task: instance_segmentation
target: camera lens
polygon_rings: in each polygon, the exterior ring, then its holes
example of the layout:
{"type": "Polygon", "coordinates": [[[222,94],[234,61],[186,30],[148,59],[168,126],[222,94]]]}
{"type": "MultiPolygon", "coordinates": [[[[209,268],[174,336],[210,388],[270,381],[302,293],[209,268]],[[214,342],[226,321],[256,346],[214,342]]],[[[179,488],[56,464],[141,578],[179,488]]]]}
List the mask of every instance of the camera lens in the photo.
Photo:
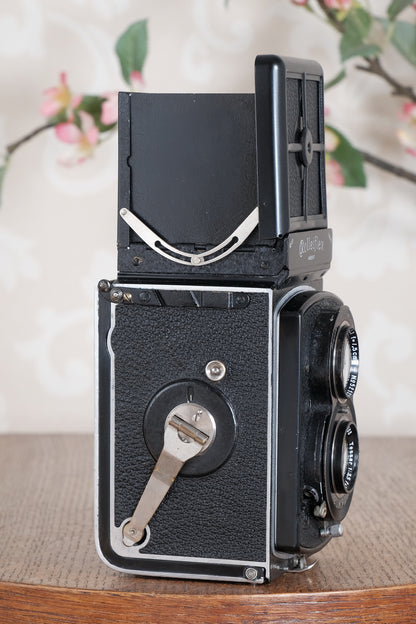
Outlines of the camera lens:
{"type": "Polygon", "coordinates": [[[353,488],[356,480],[358,465],[359,449],[357,428],[353,422],[345,420],[341,420],[338,424],[334,433],[332,449],[332,474],[333,490],[337,493],[342,495],[350,492],[353,488]]]}
{"type": "Polygon", "coordinates": [[[358,337],[354,328],[348,323],[343,323],[339,329],[335,341],[333,356],[333,376],[335,391],[339,399],[346,399],[351,398],[355,391],[358,377],[359,361],[359,354],[358,337]]]}

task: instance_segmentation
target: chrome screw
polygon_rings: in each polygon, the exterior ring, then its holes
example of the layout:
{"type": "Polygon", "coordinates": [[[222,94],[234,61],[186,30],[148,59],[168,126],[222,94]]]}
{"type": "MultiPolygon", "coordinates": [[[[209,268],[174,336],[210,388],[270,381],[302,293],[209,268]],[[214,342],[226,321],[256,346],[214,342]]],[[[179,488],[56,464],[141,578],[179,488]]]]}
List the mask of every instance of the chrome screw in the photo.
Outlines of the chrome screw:
{"type": "Polygon", "coordinates": [[[113,289],[110,294],[110,298],[113,303],[120,303],[122,300],[123,302],[123,291],[119,289],[113,289]]]}
{"type": "Polygon", "coordinates": [[[343,528],[341,524],[337,523],[338,524],[333,524],[325,527],[320,530],[320,533],[321,537],[341,537],[343,534],[343,528]]]}
{"type": "Polygon", "coordinates": [[[219,381],[224,378],[226,371],[226,367],[222,362],[217,360],[213,360],[208,363],[205,368],[205,373],[208,379],[212,381],[219,381]]]}
{"type": "Polygon", "coordinates": [[[252,581],[256,580],[258,575],[258,571],[255,568],[249,567],[245,569],[244,574],[247,580],[252,581]]]}
{"type": "Polygon", "coordinates": [[[324,501],[319,505],[315,506],[314,511],[314,516],[323,519],[327,516],[328,511],[326,501],[324,501]]]}
{"type": "Polygon", "coordinates": [[[109,281],[104,279],[102,280],[100,280],[98,284],[98,287],[101,292],[109,292],[111,285],[109,281]]]}

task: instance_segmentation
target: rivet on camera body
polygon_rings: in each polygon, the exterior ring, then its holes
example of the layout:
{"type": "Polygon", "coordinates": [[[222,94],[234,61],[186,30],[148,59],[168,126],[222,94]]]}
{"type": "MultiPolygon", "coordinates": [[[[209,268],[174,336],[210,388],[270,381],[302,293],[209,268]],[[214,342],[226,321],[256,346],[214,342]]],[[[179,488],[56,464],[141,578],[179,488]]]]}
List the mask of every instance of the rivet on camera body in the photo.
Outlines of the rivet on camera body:
{"type": "Polygon", "coordinates": [[[322,69],[316,62],[268,55],[255,59],[255,94],[171,94],[119,93],[119,141],[118,268],[116,280],[100,280],[97,291],[96,540],[99,555],[110,567],[127,573],[164,577],[259,583],[268,582],[284,572],[307,572],[317,561],[312,556],[349,528],[345,518],[351,503],[358,468],[359,446],[353,398],[358,378],[359,356],[358,338],[351,311],[336,295],[323,290],[323,279],[332,259],[332,231],[328,228],[326,200],[322,69]]]}

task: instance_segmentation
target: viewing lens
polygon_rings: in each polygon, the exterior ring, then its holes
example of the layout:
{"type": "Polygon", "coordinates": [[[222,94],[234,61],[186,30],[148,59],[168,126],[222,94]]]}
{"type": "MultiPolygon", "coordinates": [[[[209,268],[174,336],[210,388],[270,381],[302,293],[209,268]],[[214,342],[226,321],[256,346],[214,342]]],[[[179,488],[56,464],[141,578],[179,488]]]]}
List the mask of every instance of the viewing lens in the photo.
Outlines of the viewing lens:
{"type": "Polygon", "coordinates": [[[335,390],[339,398],[344,399],[351,398],[355,391],[358,377],[359,361],[359,354],[358,337],[354,328],[347,324],[343,324],[340,329],[335,344],[333,358],[333,370],[335,390]]]}

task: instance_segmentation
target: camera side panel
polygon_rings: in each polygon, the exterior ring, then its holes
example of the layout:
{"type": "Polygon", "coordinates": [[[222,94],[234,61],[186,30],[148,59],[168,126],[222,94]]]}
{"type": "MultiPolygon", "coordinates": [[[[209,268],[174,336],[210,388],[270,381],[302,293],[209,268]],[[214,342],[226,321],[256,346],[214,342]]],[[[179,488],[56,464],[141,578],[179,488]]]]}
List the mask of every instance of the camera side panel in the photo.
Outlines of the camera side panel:
{"type": "Polygon", "coordinates": [[[345,516],[351,502],[358,466],[358,440],[352,399],[358,370],[358,345],[351,312],[336,296],[330,293],[309,291],[297,295],[282,309],[279,320],[278,447],[277,452],[275,542],[276,551],[288,553],[311,554],[319,550],[327,543],[329,538],[342,535],[341,521],[345,516]]]}
{"type": "MultiPolygon", "coordinates": [[[[270,390],[270,346],[271,290],[257,290],[191,289],[162,286],[145,288],[135,285],[118,285],[116,289],[124,291],[123,303],[111,304],[111,293],[100,293],[100,343],[102,367],[99,396],[99,455],[101,459],[99,479],[99,534],[104,556],[113,566],[138,573],[177,576],[243,576],[245,565],[258,566],[264,570],[258,577],[268,575],[270,496],[269,492],[271,407],[270,390]],[[212,464],[205,462],[203,469],[189,470],[187,476],[179,475],[149,524],[151,538],[141,547],[126,548],[120,540],[123,522],[131,517],[155,465],[154,449],[159,443],[156,435],[149,444],[151,423],[160,428],[160,418],[154,416],[156,409],[165,407],[167,414],[176,392],[182,393],[182,384],[196,394],[190,398],[204,405],[211,392],[217,397],[207,407],[218,420],[217,437],[227,436],[225,451],[220,449],[212,464]],[[204,368],[212,360],[222,361],[227,369],[224,378],[219,381],[209,380],[204,368]],[[233,414],[235,429],[227,414],[227,410],[233,414]],[[209,388],[206,393],[200,391],[200,386],[209,388]]],[[[178,404],[187,398],[178,396],[178,404]]]]}

